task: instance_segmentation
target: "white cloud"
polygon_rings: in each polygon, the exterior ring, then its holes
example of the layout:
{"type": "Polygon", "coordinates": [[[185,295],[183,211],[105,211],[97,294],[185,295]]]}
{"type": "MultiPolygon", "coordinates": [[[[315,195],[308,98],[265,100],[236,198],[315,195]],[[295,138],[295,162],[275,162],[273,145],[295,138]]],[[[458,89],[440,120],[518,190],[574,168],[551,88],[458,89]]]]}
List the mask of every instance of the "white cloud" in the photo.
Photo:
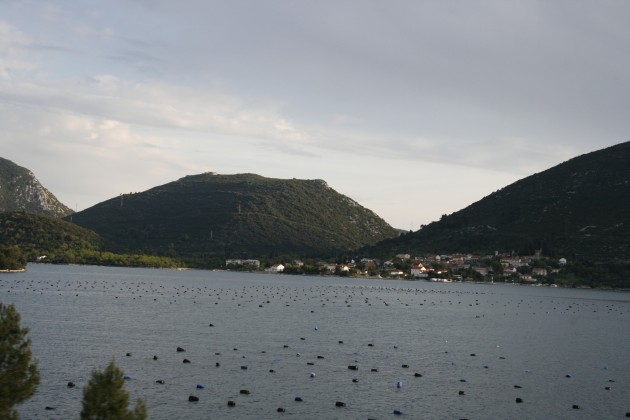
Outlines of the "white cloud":
{"type": "Polygon", "coordinates": [[[26,53],[25,49],[31,45],[31,42],[27,36],[6,22],[0,20],[0,79],[8,79],[12,77],[13,73],[23,70],[30,70],[35,67],[34,63],[30,62],[26,53]]]}
{"type": "Polygon", "coordinates": [[[148,1],[95,1],[88,4],[70,0],[62,2],[4,2],[0,28],[0,137],[4,156],[36,171],[41,178],[54,180],[53,191],[84,204],[120,190],[148,187],[187,174],[209,170],[221,172],[254,172],[273,176],[321,178],[387,213],[389,221],[402,212],[430,214],[452,212],[458,199],[461,207],[507,182],[547,168],[573,156],[627,140],[630,85],[627,79],[630,7],[628,2],[546,1],[519,2],[487,1],[452,4],[440,0],[393,5],[385,1],[258,2],[148,1]],[[434,198],[430,207],[405,193],[419,184],[404,184],[408,179],[423,180],[438,174],[466,180],[445,185],[423,184],[423,194],[434,198]],[[406,189],[391,189],[393,185],[406,185],[406,189]],[[390,191],[395,200],[383,200],[390,191]]]}

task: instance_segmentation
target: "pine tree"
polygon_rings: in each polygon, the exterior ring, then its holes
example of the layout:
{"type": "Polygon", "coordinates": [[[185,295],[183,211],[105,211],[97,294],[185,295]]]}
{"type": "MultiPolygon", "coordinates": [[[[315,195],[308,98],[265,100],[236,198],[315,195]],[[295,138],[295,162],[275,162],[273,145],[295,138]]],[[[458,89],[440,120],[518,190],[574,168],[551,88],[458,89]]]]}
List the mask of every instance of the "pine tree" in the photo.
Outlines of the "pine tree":
{"type": "Polygon", "coordinates": [[[34,394],[39,383],[39,375],[36,363],[31,359],[30,340],[26,338],[28,328],[20,328],[20,316],[14,305],[5,305],[0,302],[0,419],[17,419],[20,415],[13,409],[14,405],[22,403],[34,394]]]}
{"type": "Polygon", "coordinates": [[[136,405],[133,411],[127,410],[129,395],[124,389],[124,378],[123,373],[112,360],[104,371],[93,370],[91,378],[83,392],[83,406],[80,419],[85,420],[144,420],[147,416],[147,412],[146,407],[143,401],[139,400],[136,405]]]}

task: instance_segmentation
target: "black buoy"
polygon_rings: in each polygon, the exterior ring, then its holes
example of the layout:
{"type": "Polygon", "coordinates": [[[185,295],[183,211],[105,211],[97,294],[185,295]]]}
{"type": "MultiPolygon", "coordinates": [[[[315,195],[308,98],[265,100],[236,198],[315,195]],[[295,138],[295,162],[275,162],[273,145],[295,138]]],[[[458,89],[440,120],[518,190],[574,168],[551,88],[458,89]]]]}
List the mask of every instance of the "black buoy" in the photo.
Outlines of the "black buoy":
{"type": "Polygon", "coordinates": [[[242,367],[241,365],[241,370],[247,370],[247,366],[243,365],[242,367]]]}
{"type": "Polygon", "coordinates": [[[274,369],[270,369],[269,372],[270,373],[275,373],[275,370],[274,369]]]}
{"type": "Polygon", "coordinates": [[[190,395],[188,399],[189,402],[197,402],[199,401],[199,397],[192,395],[190,395]]]}
{"type": "Polygon", "coordinates": [[[572,408],[578,410],[576,409],[580,409],[580,406],[576,404],[572,405],[572,408]]]}
{"type": "Polygon", "coordinates": [[[45,410],[50,410],[48,411],[52,410],[55,410],[55,407],[47,406],[46,405],[45,410]]]}
{"type": "Polygon", "coordinates": [[[183,359],[183,363],[191,363],[189,359],[183,359]]]}
{"type": "Polygon", "coordinates": [[[220,363],[218,362],[216,362],[215,365],[216,367],[220,367],[220,363]]]}
{"type": "Polygon", "coordinates": [[[236,405],[234,401],[230,400],[227,403],[228,407],[234,407],[236,405]]]}
{"type": "Polygon", "coordinates": [[[127,357],[131,357],[132,355],[132,353],[131,352],[127,352],[126,355],[127,357]]]}
{"type": "Polygon", "coordinates": [[[422,377],[422,374],[418,373],[414,373],[414,377],[422,377]]]}
{"type": "Polygon", "coordinates": [[[358,379],[354,378],[352,380],[353,383],[357,383],[360,381],[358,379]]]}
{"type": "Polygon", "coordinates": [[[67,385],[68,388],[72,388],[76,386],[73,382],[68,382],[67,385]]]}
{"type": "Polygon", "coordinates": [[[177,347],[177,352],[185,352],[185,349],[181,347],[177,347]]]}
{"type": "Polygon", "coordinates": [[[523,401],[523,399],[519,397],[517,397],[515,401],[517,402],[515,403],[522,403],[523,401]]]}
{"type": "Polygon", "coordinates": [[[165,384],[165,381],[161,379],[157,380],[156,379],[156,383],[161,384],[165,384]]]}
{"type": "Polygon", "coordinates": [[[404,364],[400,367],[405,368],[409,368],[409,365],[408,364],[404,364]]]}
{"type": "Polygon", "coordinates": [[[465,391],[461,390],[458,392],[458,395],[463,396],[461,395],[465,395],[465,391]]]}
{"type": "Polygon", "coordinates": [[[250,391],[245,389],[241,389],[239,392],[240,394],[245,395],[249,395],[250,393],[250,391]]]}
{"type": "Polygon", "coordinates": [[[338,407],[344,407],[346,406],[345,402],[337,401],[336,400],[335,406],[338,407]]]}
{"type": "Polygon", "coordinates": [[[158,356],[156,355],[154,355],[153,358],[153,360],[158,360],[158,356]]]}
{"type": "Polygon", "coordinates": [[[519,385],[514,385],[514,388],[516,389],[520,389],[523,387],[519,385]]]}
{"type": "Polygon", "coordinates": [[[282,413],[286,412],[285,411],[285,409],[281,407],[279,407],[278,409],[277,407],[277,412],[282,413]]]}
{"type": "Polygon", "coordinates": [[[303,398],[300,396],[298,396],[294,398],[294,401],[299,402],[303,402],[303,398]]]}
{"type": "Polygon", "coordinates": [[[358,370],[358,366],[356,365],[349,365],[348,368],[350,370],[358,370]]]}
{"type": "Polygon", "coordinates": [[[372,367],[371,372],[378,372],[378,369],[377,368],[373,368],[372,367]]]}
{"type": "Polygon", "coordinates": [[[339,344],[343,344],[343,341],[341,340],[338,341],[339,344]]]}

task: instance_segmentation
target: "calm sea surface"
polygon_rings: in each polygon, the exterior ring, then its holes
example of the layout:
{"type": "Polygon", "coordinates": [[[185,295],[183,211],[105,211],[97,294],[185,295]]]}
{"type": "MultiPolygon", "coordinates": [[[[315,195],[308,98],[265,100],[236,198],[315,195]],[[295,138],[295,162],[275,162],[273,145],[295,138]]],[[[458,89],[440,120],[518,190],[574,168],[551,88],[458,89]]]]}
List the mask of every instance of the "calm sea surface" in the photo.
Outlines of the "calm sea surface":
{"type": "Polygon", "coordinates": [[[81,411],[82,390],[94,368],[104,368],[113,358],[130,378],[125,384],[132,400],[145,399],[151,419],[365,419],[369,418],[448,419],[622,419],[630,409],[630,293],[523,286],[455,284],[197,271],[182,271],[74,266],[29,265],[27,273],[0,275],[0,301],[15,304],[29,333],[42,380],[35,396],[19,408],[23,419],[76,419],[81,411]],[[199,396],[199,402],[188,402],[189,395],[199,396]],[[77,388],[67,388],[68,381],[76,382],[77,388]],[[345,407],[335,407],[335,401],[345,402],[345,407]],[[228,408],[229,399],[237,404],[228,408]],[[178,353],[178,345],[187,351],[178,353]]]}

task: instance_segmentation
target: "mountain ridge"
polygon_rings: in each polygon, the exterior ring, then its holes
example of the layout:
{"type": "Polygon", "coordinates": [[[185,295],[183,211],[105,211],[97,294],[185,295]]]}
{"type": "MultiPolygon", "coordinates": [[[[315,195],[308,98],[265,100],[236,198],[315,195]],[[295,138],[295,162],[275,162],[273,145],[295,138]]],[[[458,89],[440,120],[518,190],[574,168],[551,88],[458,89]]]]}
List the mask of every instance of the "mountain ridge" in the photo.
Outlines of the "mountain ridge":
{"type": "Polygon", "coordinates": [[[505,187],[460,210],[442,218],[417,231],[366,249],[369,252],[393,254],[400,252],[433,252],[437,253],[502,251],[531,255],[535,249],[542,249],[545,254],[603,261],[608,260],[630,260],[630,246],[627,240],[630,236],[630,172],[630,141],[578,156],[544,171],[531,175],[505,187]]]}
{"type": "Polygon", "coordinates": [[[114,249],[139,251],[163,255],[242,256],[331,253],[351,250],[367,244],[374,244],[380,240],[397,235],[397,231],[372,211],[363,207],[350,198],[338,193],[322,180],[278,179],[252,174],[222,175],[212,172],[185,176],[175,181],[138,193],[121,195],[97,204],[72,216],[72,221],[101,235],[114,249]]]}
{"type": "Polygon", "coordinates": [[[9,211],[25,211],[36,214],[57,217],[64,217],[74,212],[62,203],[48,190],[44,187],[30,170],[20,166],[9,160],[0,157],[0,212],[9,211]]]}

